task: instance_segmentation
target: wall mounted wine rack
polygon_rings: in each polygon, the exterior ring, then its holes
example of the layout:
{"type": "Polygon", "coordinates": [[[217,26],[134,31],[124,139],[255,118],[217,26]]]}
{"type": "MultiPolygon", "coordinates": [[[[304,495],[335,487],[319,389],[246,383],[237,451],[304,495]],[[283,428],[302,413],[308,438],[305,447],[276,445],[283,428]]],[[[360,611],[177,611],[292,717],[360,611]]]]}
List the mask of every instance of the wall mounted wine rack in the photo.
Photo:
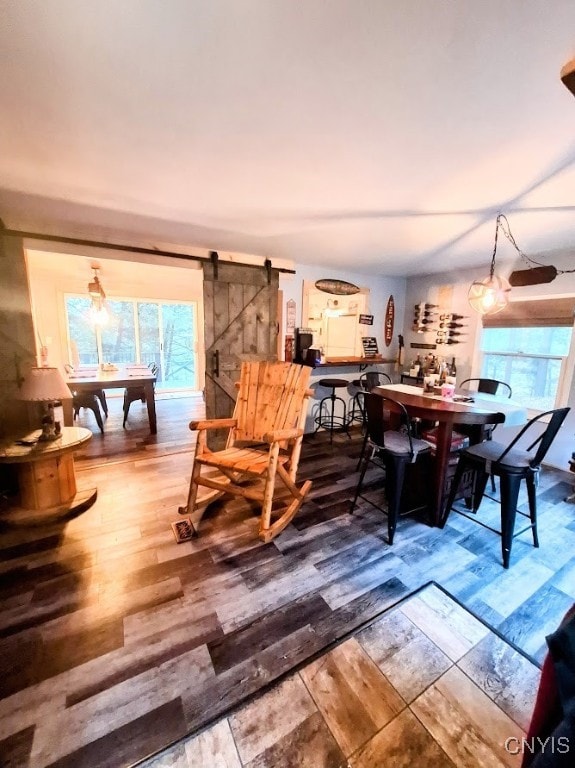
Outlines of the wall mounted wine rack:
{"type": "Polygon", "coordinates": [[[423,334],[434,333],[436,345],[453,345],[465,342],[467,322],[468,317],[460,314],[442,311],[438,305],[425,302],[414,305],[414,315],[412,331],[423,334]]]}

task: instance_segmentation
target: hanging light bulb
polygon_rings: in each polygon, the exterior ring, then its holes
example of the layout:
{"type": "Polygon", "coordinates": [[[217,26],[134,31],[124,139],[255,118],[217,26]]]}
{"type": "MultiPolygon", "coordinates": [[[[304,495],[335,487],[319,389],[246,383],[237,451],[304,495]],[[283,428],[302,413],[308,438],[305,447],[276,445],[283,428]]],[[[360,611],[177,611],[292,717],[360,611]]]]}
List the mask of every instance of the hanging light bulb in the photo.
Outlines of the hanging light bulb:
{"type": "Polygon", "coordinates": [[[97,325],[106,325],[109,319],[109,313],[107,308],[103,302],[97,301],[93,301],[89,311],[89,314],[91,322],[97,325]]]}
{"type": "Polygon", "coordinates": [[[497,313],[504,309],[508,303],[511,286],[508,280],[504,277],[495,274],[495,261],[497,246],[498,233],[501,222],[502,214],[498,214],[496,221],[496,225],[494,245],[489,276],[482,280],[475,280],[471,285],[469,289],[468,296],[469,303],[474,310],[482,315],[492,315],[497,313]]]}
{"type": "Polygon", "coordinates": [[[105,301],[106,295],[98,277],[98,267],[91,267],[94,271],[94,279],[88,284],[88,292],[91,298],[91,304],[89,314],[91,321],[97,325],[105,325],[109,319],[109,313],[105,301]]]}

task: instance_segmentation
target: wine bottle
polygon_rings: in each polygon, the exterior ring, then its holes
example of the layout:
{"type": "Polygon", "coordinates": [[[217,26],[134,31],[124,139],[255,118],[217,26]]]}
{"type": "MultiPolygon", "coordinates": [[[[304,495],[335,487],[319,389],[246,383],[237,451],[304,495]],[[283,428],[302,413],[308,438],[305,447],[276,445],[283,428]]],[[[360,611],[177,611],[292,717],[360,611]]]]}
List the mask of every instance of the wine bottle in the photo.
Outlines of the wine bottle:
{"type": "Polygon", "coordinates": [[[460,323],[450,322],[448,323],[440,323],[440,328],[448,328],[450,329],[461,328],[465,327],[465,325],[460,323]]]}
{"type": "Polygon", "coordinates": [[[447,339],[446,339],[445,343],[450,345],[455,344],[463,343],[463,342],[449,338],[447,339]]]}
{"type": "Polygon", "coordinates": [[[435,320],[427,318],[423,318],[419,319],[416,319],[416,322],[423,325],[428,325],[432,324],[436,321],[435,320]]]}
{"type": "Polygon", "coordinates": [[[427,303],[421,303],[423,304],[418,304],[414,305],[416,310],[420,310],[422,306],[425,310],[428,310],[438,308],[438,305],[427,303]]]}
{"type": "Polygon", "coordinates": [[[456,336],[460,336],[467,335],[459,331],[451,330],[450,330],[442,332],[445,333],[451,337],[456,336]]]}
{"type": "Polygon", "coordinates": [[[416,310],[413,314],[417,317],[424,316],[432,316],[437,315],[437,313],[429,310],[426,310],[422,312],[416,310]]]}
{"type": "Polygon", "coordinates": [[[465,319],[469,316],[464,316],[459,314],[453,313],[449,313],[447,314],[441,314],[440,319],[446,321],[455,321],[465,319]]]}
{"type": "Polygon", "coordinates": [[[457,369],[455,359],[455,357],[452,357],[452,361],[450,366],[449,369],[449,375],[455,377],[457,373],[457,369]]]}

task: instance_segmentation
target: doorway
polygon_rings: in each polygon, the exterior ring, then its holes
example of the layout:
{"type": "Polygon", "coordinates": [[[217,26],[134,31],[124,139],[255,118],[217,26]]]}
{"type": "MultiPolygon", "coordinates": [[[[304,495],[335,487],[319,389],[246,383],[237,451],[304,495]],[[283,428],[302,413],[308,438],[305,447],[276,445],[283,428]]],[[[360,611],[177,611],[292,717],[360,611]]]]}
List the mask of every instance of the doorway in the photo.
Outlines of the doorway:
{"type": "Polygon", "coordinates": [[[204,386],[203,323],[203,275],[199,263],[180,263],[173,260],[154,258],[152,263],[100,256],[98,260],[84,255],[26,249],[26,257],[34,326],[38,344],[47,347],[49,363],[62,369],[66,363],[94,366],[104,362],[156,364],[159,368],[158,395],[179,397],[187,392],[201,392],[204,386]],[[97,264],[110,322],[100,328],[92,322],[86,323],[86,316],[91,300],[87,290],[97,264]]]}

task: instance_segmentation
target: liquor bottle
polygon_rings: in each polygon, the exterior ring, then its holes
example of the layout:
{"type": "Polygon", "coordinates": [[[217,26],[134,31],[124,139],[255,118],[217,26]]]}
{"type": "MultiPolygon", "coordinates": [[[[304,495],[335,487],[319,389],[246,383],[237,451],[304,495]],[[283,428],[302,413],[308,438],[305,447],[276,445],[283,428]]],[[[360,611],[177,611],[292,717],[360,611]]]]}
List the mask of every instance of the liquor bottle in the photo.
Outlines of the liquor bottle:
{"type": "Polygon", "coordinates": [[[433,319],[426,318],[422,318],[417,320],[418,323],[423,325],[432,324],[435,322],[433,319]]]}
{"type": "Polygon", "coordinates": [[[449,331],[439,332],[437,333],[445,333],[450,337],[467,335],[459,331],[451,330],[447,330],[449,331]]]}
{"type": "Polygon", "coordinates": [[[445,323],[440,323],[440,328],[448,328],[450,329],[461,328],[465,327],[465,325],[460,323],[452,322],[447,322],[449,323],[443,322],[445,323]]]}
{"type": "Polygon", "coordinates": [[[455,344],[463,343],[463,342],[449,338],[445,341],[445,343],[450,345],[455,344]]]}
{"type": "Polygon", "coordinates": [[[433,309],[438,308],[438,305],[427,303],[424,303],[420,304],[413,305],[415,306],[415,310],[420,311],[422,307],[424,310],[429,310],[433,309]]]}
{"type": "Polygon", "coordinates": [[[442,357],[439,360],[439,367],[438,371],[439,373],[439,377],[438,381],[439,385],[445,383],[447,376],[448,371],[447,370],[447,366],[445,361],[442,357]]]}
{"type": "Polygon", "coordinates": [[[414,313],[415,317],[423,317],[421,316],[427,317],[436,315],[438,313],[428,310],[426,310],[422,312],[416,310],[414,313]]]}

